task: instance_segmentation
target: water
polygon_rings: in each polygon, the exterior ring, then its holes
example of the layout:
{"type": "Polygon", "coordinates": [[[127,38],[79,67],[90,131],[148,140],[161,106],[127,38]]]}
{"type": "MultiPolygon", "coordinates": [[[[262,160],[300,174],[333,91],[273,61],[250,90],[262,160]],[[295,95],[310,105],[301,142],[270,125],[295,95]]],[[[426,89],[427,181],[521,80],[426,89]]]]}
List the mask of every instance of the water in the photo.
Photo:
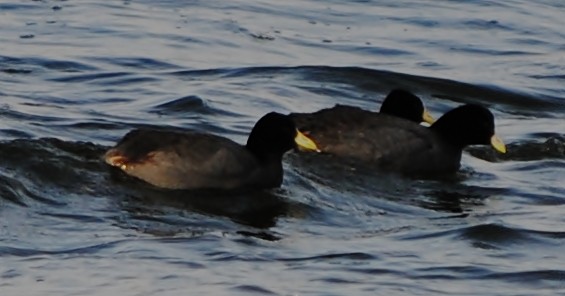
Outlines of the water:
{"type": "Polygon", "coordinates": [[[565,63],[564,2],[557,0],[531,1],[162,1],[27,1],[5,0],[0,2],[0,292],[5,295],[380,295],[565,295],[564,215],[565,119],[565,63]],[[472,147],[464,154],[462,172],[445,180],[413,180],[363,169],[354,170],[308,160],[300,161],[292,153],[285,158],[285,180],[281,189],[253,194],[229,196],[207,193],[166,192],[116,174],[100,161],[100,155],[131,128],[150,125],[182,127],[211,132],[244,142],[251,126],[265,112],[307,112],[341,103],[377,110],[384,95],[393,87],[406,87],[421,96],[436,117],[460,103],[475,102],[488,106],[496,116],[497,132],[508,144],[509,154],[500,156],[486,147],[472,147]]]}

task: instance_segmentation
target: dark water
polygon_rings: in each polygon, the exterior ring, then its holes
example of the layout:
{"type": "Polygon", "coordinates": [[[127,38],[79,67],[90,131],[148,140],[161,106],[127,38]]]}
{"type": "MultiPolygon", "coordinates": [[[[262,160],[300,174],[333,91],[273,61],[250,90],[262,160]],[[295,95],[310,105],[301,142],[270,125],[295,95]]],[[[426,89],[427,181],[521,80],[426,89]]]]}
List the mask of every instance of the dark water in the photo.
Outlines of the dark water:
{"type": "Polygon", "coordinates": [[[559,295],[565,295],[565,189],[563,183],[565,172],[565,4],[562,0],[460,1],[58,1],[3,0],[0,9],[0,295],[559,295]],[[215,133],[243,142],[254,122],[267,111],[307,112],[341,103],[377,110],[383,96],[393,87],[406,87],[421,96],[436,117],[460,103],[474,102],[489,106],[497,118],[497,133],[508,143],[509,153],[502,156],[485,147],[472,147],[464,154],[462,171],[454,177],[442,180],[412,180],[359,168],[353,172],[346,166],[296,161],[296,154],[285,157],[285,182],[280,190],[231,196],[205,193],[164,192],[110,171],[100,160],[100,154],[131,128],[148,125],[183,127],[215,133]]]}

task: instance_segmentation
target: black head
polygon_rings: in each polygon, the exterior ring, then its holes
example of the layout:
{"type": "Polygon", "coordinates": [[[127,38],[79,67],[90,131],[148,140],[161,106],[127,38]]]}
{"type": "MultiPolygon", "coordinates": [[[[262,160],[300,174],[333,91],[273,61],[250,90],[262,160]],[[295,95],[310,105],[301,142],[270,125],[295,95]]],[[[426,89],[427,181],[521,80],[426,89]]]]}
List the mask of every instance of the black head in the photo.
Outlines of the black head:
{"type": "Polygon", "coordinates": [[[493,114],[486,108],[479,105],[472,104],[468,104],[453,109],[446,113],[433,124],[430,128],[439,133],[448,141],[462,148],[466,146],[478,144],[493,145],[494,148],[502,152],[505,152],[504,144],[496,137],[495,136],[495,126],[493,114]]]}
{"type": "Polygon", "coordinates": [[[382,113],[402,118],[418,123],[424,121],[425,108],[423,103],[420,98],[408,91],[400,89],[394,89],[389,93],[385,99],[382,104],[379,112],[382,113]]]}
{"type": "Polygon", "coordinates": [[[249,149],[255,154],[259,156],[265,156],[269,155],[282,156],[286,151],[290,150],[296,146],[294,138],[295,139],[297,131],[293,121],[286,115],[274,112],[270,112],[259,119],[253,128],[248,138],[246,146],[249,149]]]}

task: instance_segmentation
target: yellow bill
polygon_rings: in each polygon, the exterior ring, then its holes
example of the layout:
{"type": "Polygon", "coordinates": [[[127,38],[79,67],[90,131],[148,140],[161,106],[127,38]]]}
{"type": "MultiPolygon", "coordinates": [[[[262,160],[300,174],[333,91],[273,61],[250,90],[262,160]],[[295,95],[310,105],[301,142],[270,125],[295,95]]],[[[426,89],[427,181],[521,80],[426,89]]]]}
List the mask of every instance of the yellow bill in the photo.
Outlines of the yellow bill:
{"type": "Polygon", "coordinates": [[[502,140],[498,137],[499,136],[494,135],[490,138],[490,142],[493,148],[501,153],[506,153],[506,147],[502,140]]]}
{"type": "Polygon", "coordinates": [[[297,129],[296,131],[296,135],[294,139],[295,142],[298,146],[300,150],[307,150],[312,151],[321,152],[314,141],[305,135],[297,129]]]}
{"type": "Polygon", "coordinates": [[[427,123],[431,125],[432,124],[436,121],[435,120],[432,115],[431,115],[427,109],[424,109],[422,116],[422,120],[427,123]]]}

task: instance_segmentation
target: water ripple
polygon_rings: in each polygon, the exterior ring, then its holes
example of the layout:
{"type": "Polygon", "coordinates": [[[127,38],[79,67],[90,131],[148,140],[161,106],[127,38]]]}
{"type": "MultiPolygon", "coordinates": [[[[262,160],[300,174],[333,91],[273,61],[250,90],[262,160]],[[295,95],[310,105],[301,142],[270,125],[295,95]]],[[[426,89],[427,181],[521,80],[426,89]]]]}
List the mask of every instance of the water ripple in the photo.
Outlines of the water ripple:
{"type": "Polygon", "coordinates": [[[27,249],[21,248],[17,248],[5,246],[0,246],[0,257],[9,256],[29,257],[45,255],[71,255],[90,254],[94,254],[100,252],[104,250],[113,248],[118,245],[128,240],[120,240],[118,241],[104,243],[86,246],[76,248],[53,250],[27,249]]]}
{"type": "Polygon", "coordinates": [[[379,258],[370,254],[356,252],[354,253],[328,254],[301,258],[279,258],[278,260],[286,262],[292,262],[311,261],[315,262],[330,261],[343,259],[354,260],[374,260],[379,258]]]}

